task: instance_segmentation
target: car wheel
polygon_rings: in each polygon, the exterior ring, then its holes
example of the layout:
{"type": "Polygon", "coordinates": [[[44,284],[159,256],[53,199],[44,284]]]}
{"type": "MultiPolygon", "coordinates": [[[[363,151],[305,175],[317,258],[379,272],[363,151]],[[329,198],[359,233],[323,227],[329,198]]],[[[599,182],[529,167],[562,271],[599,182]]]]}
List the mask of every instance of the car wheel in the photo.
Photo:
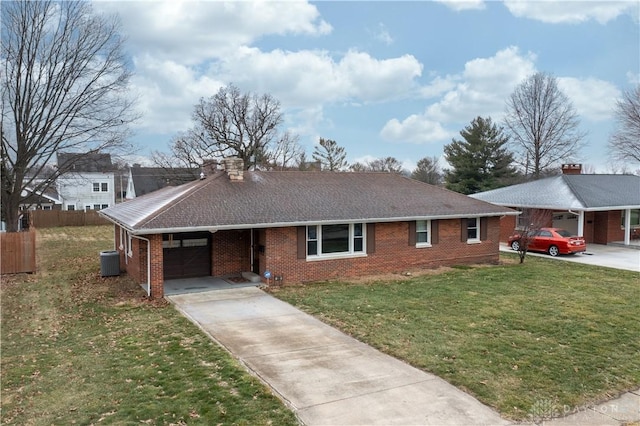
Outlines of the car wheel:
{"type": "Polygon", "coordinates": [[[548,254],[554,257],[559,255],[559,250],[557,246],[553,245],[551,245],[548,250],[548,254]]]}
{"type": "Polygon", "coordinates": [[[520,243],[517,241],[513,241],[511,244],[511,246],[512,250],[517,251],[520,249],[520,243]]]}

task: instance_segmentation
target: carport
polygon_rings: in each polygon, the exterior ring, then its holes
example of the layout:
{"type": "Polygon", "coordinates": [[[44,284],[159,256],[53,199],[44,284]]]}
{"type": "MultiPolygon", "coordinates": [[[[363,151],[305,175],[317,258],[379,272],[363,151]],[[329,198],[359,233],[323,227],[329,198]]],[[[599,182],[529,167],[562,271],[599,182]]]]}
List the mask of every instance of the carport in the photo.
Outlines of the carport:
{"type": "Polygon", "coordinates": [[[471,197],[498,205],[515,209],[524,213],[517,219],[512,216],[505,216],[501,222],[501,241],[505,241],[514,230],[522,229],[530,224],[530,218],[537,218],[538,226],[559,227],[584,237],[587,243],[607,244],[618,242],[630,246],[640,226],[640,176],[630,175],[613,175],[581,174],[581,165],[565,164],[562,169],[564,174],[500,188],[471,195],[471,197]]]}

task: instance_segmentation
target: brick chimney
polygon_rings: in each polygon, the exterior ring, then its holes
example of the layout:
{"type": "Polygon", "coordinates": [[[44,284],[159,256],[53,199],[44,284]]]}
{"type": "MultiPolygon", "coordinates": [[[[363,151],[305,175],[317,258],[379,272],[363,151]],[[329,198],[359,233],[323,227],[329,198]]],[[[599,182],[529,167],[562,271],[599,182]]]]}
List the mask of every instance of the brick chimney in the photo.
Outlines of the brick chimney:
{"type": "Polygon", "coordinates": [[[244,162],[241,158],[233,157],[223,159],[224,168],[231,181],[243,181],[244,166],[244,162]]]}
{"type": "Polygon", "coordinates": [[[581,174],[582,166],[581,164],[562,164],[562,170],[563,174],[581,174]]]}

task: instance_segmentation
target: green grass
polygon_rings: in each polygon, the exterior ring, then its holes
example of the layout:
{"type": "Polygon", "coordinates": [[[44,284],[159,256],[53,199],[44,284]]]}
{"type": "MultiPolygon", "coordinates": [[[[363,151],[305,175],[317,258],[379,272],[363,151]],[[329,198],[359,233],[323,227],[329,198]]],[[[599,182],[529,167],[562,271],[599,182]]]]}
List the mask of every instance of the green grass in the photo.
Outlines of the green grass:
{"type": "Polygon", "coordinates": [[[274,294],[346,332],[356,338],[417,367],[434,373],[493,407],[506,417],[519,420],[530,419],[538,406],[552,407],[555,412],[564,412],[613,397],[640,384],[640,281],[637,273],[589,266],[529,256],[524,264],[519,265],[514,255],[505,253],[500,266],[452,269],[409,279],[361,283],[334,282],[274,289],[274,294]]]}
{"type": "Polygon", "coordinates": [[[250,425],[296,425],[297,421],[292,413],[255,378],[247,373],[233,358],[165,302],[152,302],[146,299],[140,286],[125,277],[100,278],[99,251],[112,249],[113,227],[79,227],[75,228],[44,229],[38,232],[38,273],[31,275],[3,276],[1,284],[1,360],[2,424],[52,425],[85,424],[175,424],[204,425],[227,424],[250,425]]]}

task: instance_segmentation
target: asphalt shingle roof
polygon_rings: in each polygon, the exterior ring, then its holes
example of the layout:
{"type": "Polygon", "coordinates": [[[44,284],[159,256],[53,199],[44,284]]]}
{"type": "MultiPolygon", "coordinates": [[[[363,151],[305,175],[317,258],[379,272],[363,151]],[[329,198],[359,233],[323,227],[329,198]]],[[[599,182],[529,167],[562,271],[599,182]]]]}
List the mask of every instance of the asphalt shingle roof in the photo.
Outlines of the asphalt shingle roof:
{"type": "Polygon", "coordinates": [[[137,167],[135,166],[131,168],[131,174],[135,190],[136,196],[141,196],[165,187],[179,185],[195,180],[201,171],[198,169],[179,168],[173,169],[168,169],[152,167],[137,167]]]}
{"type": "Polygon", "coordinates": [[[562,175],[474,194],[470,197],[504,206],[517,207],[530,207],[560,209],[593,210],[632,208],[640,208],[640,176],[630,175],[595,175],[578,174],[574,175],[562,175]]]}
{"type": "Polygon", "coordinates": [[[113,171],[113,166],[110,154],[96,153],[85,154],[71,153],[61,153],[63,152],[57,154],[57,159],[58,167],[65,169],[71,165],[69,171],[74,172],[108,172],[113,171]]]}
{"type": "Polygon", "coordinates": [[[290,226],[311,223],[358,221],[385,221],[474,216],[500,216],[506,214],[517,214],[512,210],[470,198],[464,195],[394,174],[386,173],[362,173],[246,171],[242,182],[230,181],[225,172],[218,172],[211,176],[176,187],[168,187],[100,211],[101,214],[138,234],[186,230],[206,230],[277,226],[290,226]]]}

